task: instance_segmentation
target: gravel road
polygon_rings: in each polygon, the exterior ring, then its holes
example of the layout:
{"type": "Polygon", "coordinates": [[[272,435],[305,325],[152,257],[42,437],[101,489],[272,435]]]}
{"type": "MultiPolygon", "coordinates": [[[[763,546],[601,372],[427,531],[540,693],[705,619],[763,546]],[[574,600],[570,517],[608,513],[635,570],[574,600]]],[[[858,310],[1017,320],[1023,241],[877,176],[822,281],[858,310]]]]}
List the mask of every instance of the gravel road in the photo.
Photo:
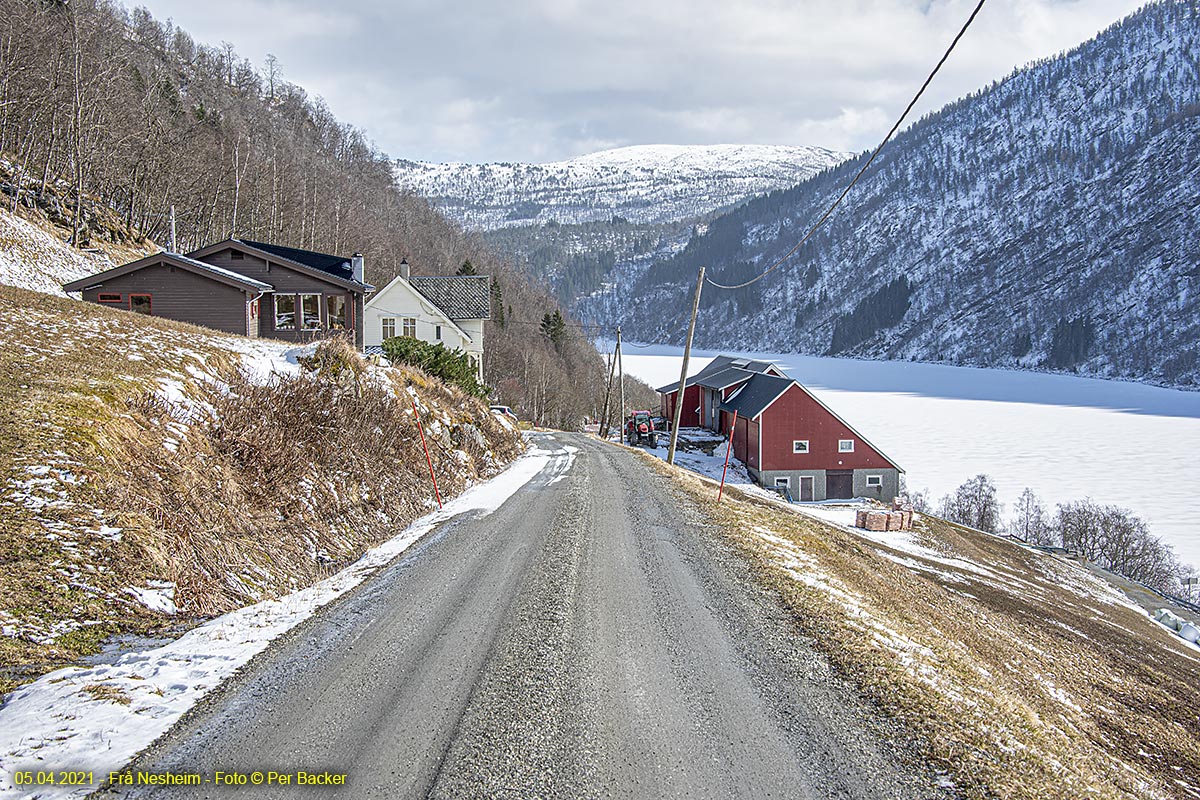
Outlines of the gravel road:
{"type": "Polygon", "coordinates": [[[538,435],[542,448],[577,448],[573,466],[558,476],[548,468],[491,515],[465,514],[442,525],[356,591],[325,609],[249,664],[232,682],[214,693],[132,766],[154,772],[275,771],[347,774],[344,788],[246,786],[113,789],[109,796],[220,797],[496,797],[909,798],[941,796],[907,740],[851,691],[798,633],[774,599],[752,584],[744,562],[697,512],[676,500],[669,483],[634,454],[581,435],[538,435]]]}

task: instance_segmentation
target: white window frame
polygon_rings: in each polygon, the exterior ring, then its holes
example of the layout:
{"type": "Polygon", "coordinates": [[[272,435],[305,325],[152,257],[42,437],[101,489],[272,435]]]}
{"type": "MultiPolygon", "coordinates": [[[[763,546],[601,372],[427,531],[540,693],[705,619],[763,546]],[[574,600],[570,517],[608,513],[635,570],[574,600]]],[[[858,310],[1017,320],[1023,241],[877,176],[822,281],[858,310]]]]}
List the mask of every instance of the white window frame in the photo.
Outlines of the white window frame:
{"type": "Polygon", "coordinates": [[[382,317],[380,321],[381,323],[381,339],[385,340],[390,338],[394,338],[396,334],[396,317],[382,317]]]}
{"type": "Polygon", "coordinates": [[[883,484],[883,475],[868,475],[866,478],[866,488],[882,488],[883,484]]]}
{"type": "Polygon", "coordinates": [[[810,444],[809,440],[793,440],[793,454],[810,454],[810,444]]]}
{"type": "Polygon", "coordinates": [[[838,440],[838,453],[851,453],[855,452],[855,440],[852,439],[838,440]]]}
{"type": "Polygon", "coordinates": [[[299,312],[299,306],[296,294],[282,293],[273,294],[274,330],[288,331],[297,329],[296,323],[299,312]],[[288,325],[279,325],[279,319],[280,315],[279,302],[281,298],[290,298],[293,306],[292,315],[292,324],[288,325]]]}
{"type": "Polygon", "coordinates": [[[442,338],[442,325],[435,325],[435,339],[440,341],[442,338]]]}
{"type": "Polygon", "coordinates": [[[322,295],[315,293],[302,293],[298,295],[299,300],[297,307],[300,325],[302,330],[321,330],[324,326],[324,322],[322,316],[322,295]],[[305,318],[304,307],[306,298],[316,298],[316,309],[317,325],[313,327],[309,327],[305,318]]]}
{"type": "Polygon", "coordinates": [[[401,320],[402,331],[401,335],[406,337],[417,338],[417,319],[412,317],[403,317],[401,320]]]}
{"type": "Polygon", "coordinates": [[[325,310],[326,326],[333,330],[345,330],[349,320],[348,308],[348,298],[344,295],[325,295],[325,310]],[[342,318],[341,323],[334,327],[334,321],[331,314],[332,307],[337,302],[341,302],[342,314],[342,318]]]}
{"type": "Polygon", "coordinates": [[[778,476],[774,478],[773,484],[777,488],[781,486],[786,486],[790,491],[791,485],[790,480],[790,476],[778,476]]]}
{"type": "Polygon", "coordinates": [[[804,491],[804,483],[807,479],[809,486],[810,502],[815,496],[815,477],[810,475],[803,475],[798,476],[797,499],[801,502],[808,502],[799,499],[803,497],[804,491]]]}

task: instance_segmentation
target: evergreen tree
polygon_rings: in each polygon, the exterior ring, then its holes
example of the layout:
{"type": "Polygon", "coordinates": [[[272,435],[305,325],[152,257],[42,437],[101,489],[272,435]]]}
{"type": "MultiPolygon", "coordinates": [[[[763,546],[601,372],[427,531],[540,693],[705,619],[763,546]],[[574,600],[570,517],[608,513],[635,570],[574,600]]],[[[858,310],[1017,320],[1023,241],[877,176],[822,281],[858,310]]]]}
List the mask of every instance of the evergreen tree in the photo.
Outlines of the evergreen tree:
{"type": "Polygon", "coordinates": [[[553,313],[547,312],[544,316],[541,325],[541,330],[543,334],[556,348],[560,348],[566,336],[566,328],[565,321],[560,311],[556,309],[553,313]]]}
{"type": "Polygon", "coordinates": [[[506,324],[506,317],[501,288],[498,280],[494,277],[491,282],[490,291],[491,298],[490,303],[493,313],[493,320],[500,329],[504,329],[506,324]]]}

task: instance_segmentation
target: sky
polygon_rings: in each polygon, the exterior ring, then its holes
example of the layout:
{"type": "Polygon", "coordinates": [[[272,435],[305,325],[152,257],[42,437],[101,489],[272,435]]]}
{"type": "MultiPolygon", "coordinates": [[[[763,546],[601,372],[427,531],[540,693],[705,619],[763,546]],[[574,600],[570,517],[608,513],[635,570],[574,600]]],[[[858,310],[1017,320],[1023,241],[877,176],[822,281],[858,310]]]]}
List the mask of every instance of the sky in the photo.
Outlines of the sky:
{"type": "MultiPolygon", "coordinates": [[[[891,126],[971,12],[973,0],[521,0],[398,1],[376,0],[125,0],[148,8],[157,19],[171,19],[203,44],[229,43],[261,69],[269,53],[278,58],[285,79],[324,99],[337,118],[362,129],[377,146],[395,158],[441,162],[549,162],[619,146],[647,144],[789,144],[857,151],[874,146],[891,126]]],[[[1076,46],[1143,4],[1137,0],[989,0],[911,119],[1008,75],[1014,68],[1076,46]]]]}

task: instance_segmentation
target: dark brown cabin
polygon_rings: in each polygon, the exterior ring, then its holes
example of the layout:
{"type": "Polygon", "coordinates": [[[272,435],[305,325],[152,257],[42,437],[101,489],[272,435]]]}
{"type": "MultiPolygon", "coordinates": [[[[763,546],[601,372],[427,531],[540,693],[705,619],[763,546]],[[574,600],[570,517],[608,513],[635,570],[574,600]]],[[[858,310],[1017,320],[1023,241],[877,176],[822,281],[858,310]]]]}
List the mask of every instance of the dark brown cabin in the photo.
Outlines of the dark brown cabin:
{"type": "Polygon", "coordinates": [[[364,282],[362,256],[348,258],[251,241],[230,239],[184,255],[163,252],[63,285],[66,292],[81,292],[85,301],[200,325],[235,334],[305,343],[341,331],[353,331],[353,341],[362,348],[364,295],[373,288],[364,282]]]}

